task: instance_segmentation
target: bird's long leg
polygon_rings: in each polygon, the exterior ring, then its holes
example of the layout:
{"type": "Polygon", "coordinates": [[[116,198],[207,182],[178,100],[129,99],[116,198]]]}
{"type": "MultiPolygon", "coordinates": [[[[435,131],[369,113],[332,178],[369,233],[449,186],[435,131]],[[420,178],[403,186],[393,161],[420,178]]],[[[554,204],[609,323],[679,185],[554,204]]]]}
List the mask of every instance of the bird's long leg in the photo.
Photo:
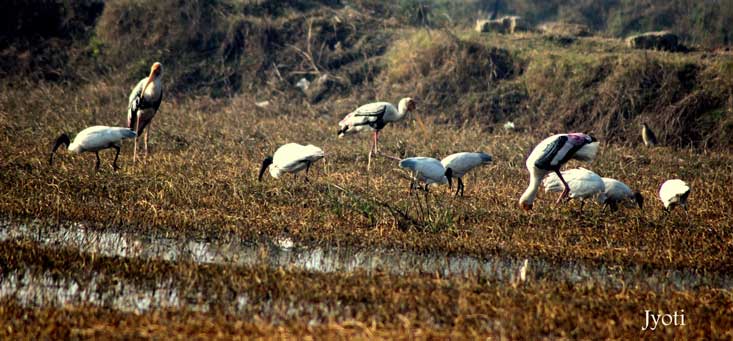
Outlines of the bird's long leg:
{"type": "MultiPolygon", "coordinates": [[[[138,140],[138,136],[136,136],[134,142],[133,162],[134,163],[136,162],[137,158],[137,152],[138,140]]],[[[140,132],[139,131],[140,116],[138,115],[136,115],[135,130],[136,133],[140,132]]]]}
{"type": "Polygon", "coordinates": [[[309,169],[311,165],[311,162],[309,161],[308,160],[306,164],[306,168],[305,177],[304,175],[305,182],[309,182],[308,175],[309,169]]]}
{"type": "Polygon", "coordinates": [[[121,148],[117,145],[115,145],[111,146],[115,149],[116,149],[116,154],[113,163],[113,168],[116,172],[120,167],[117,164],[117,163],[121,148]]]}
{"type": "Polygon", "coordinates": [[[580,213],[582,214],[585,201],[586,200],[581,200],[580,203],[580,213]]]}
{"type": "Polygon", "coordinates": [[[458,186],[460,190],[460,196],[463,197],[464,193],[465,186],[462,180],[463,179],[459,177],[458,180],[458,186]]]}
{"type": "Polygon", "coordinates": [[[564,185],[564,189],[559,198],[557,199],[556,204],[559,204],[563,198],[564,198],[569,195],[570,190],[569,186],[562,176],[560,171],[556,169],[555,173],[556,173],[563,184],[564,185]]]}
{"type": "Polygon", "coordinates": [[[147,126],[144,135],[144,144],[145,158],[147,158],[148,154],[148,135],[151,129],[152,122],[150,122],[147,126]]]}
{"type": "Polygon", "coordinates": [[[96,162],[95,169],[97,172],[100,168],[100,164],[101,162],[99,154],[99,151],[97,151],[95,152],[96,158],[96,162]]]}
{"type": "Polygon", "coordinates": [[[374,147],[375,155],[379,155],[378,138],[379,140],[379,130],[375,131],[373,136],[374,142],[374,147]]]}

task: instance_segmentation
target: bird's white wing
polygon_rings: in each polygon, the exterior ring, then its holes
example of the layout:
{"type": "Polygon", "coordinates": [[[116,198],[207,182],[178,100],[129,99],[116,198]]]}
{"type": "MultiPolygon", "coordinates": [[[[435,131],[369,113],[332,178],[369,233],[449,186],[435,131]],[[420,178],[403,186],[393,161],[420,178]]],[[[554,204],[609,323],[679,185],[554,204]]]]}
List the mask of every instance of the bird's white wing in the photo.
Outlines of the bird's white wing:
{"type": "Polygon", "coordinates": [[[319,148],[312,145],[308,145],[306,146],[295,143],[289,143],[282,146],[277,150],[273,156],[273,165],[282,170],[288,172],[296,171],[305,167],[307,161],[313,162],[323,157],[323,151],[319,148]]]}
{"type": "Polygon", "coordinates": [[[461,177],[470,170],[482,164],[492,162],[492,157],[484,153],[462,152],[450,155],[441,160],[441,164],[446,168],[451,168],[455,177],[461,177]]]}
{"type": "Polygon", "coordinates": [[[437,159],[425,157],[412,157],[400,161],[399,167],[412,170],[419,178],[425,180],[428,182],[435,182],[442,183],[446,181],[445,174],[445,169],[441,163],[437,159]]]}
{"type": "Polygon", "coordinates": [[[114,144],[125,138],[132,138],[136,136],[135,132],[127,128],[119,127],[97,126],[92,126],[81,131],[75,138],[69,149],[81,151],[89,150],[93,151],[102,148],[107,148],[110,144],[114,144]]]}
{"type": "Polygon", "coordinates": [[[387,112],[394,109],[393,105],[387,102],[376,102],[362,105],[354,111],[350,113],[343,119],[339,123],[339,125],[342,129],[347,127],[350,129],[346,132],[354,132],[366,129],[371,129],[369,123],[375,122],[384,117],[387,112]]]}
{"type": "Polygon", "coordinates": [[[689,186],[683,181],[678,179],[674,179],[672,180],[668,180],[661,186],[659,194],[660,200],[661,198],[666,208],[672,203],[679,202],[681,196],[682,196],[690,190],[689,186]]]}
{"type": "Polygon", "coordinates": [[[602,178],[604,185],[606,196],[607,198],[615,201],[619,201],[627,199],[633,197],[634,194],[630,187],[629,187],[624,183],[620,181],[610,178],[602,178]]]}
{"type": "MultiPolygon", "coordinates": [[[[575,197],[584,198],[592,196],[596,194],[603,193],[605,189],[602,179],[598,175],[593,172],[583,168],[578,168],[560,172],[570,188],[570,197],[575,197]]],[[[545,192],[561,192],[564,190],[564,186],[558,176],[554,172],[542,181],[545,188],[545,192]]]]}

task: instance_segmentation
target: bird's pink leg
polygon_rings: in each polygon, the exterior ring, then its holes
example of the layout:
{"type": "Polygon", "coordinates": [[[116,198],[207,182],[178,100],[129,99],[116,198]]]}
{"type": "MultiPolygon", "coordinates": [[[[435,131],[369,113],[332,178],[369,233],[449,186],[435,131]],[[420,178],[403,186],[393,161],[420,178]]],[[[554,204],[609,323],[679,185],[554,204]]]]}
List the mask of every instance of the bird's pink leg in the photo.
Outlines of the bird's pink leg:
{"type": "MultiPolygon", "coordinates": [[[[134,142],[133,162],[135,163],[137,159],[137,153],[138,137],[140,136],[136,136],[134,142]]],[[[135,132],[138,133],[139,131],[140,117],[141,116],[137,115],[135,127],[135,132]]]]}
{"type": "Polygon", "coordinates": [[[146,128],[147,128],[144,135],[144,142],[145,158],[147,158],[148,154],[148,135],[151,129],[152,123],[151,121],[146,128]]]}
{"type": "Polygon", "coordinates": [[[379,135],[379,131],[375,131],[374,134],[373,139],[374,137],[374,149],[375,155],[377,155],[379,154],[378,141],[379,135]]]}
{"type": "Polygon", "coordinates": [[[559,204],[563,198],[564,198],[569,195],[570,190],[569,186],[562,176],[559,170],[556,171],[556,173],[563,184],[564,185],[564,189],[559,198],[557,199],[556,204],[559,204]]]}

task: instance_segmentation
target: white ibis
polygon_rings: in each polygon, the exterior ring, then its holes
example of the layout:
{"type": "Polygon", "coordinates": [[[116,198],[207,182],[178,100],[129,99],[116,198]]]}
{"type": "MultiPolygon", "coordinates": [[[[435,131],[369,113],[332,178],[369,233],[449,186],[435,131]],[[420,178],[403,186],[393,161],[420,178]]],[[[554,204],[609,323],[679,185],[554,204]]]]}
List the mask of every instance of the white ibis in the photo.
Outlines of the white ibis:
{"type": "Polygon", "coordinates": [[[275,178],[279,178],[284,173],[296,173],[304,169],[306,170],[306,176],[305,180],[307,181],[307,174],[311,164],[323,158],[324,154],[323,150],[318,147],[311,145],[301,145],[297,143],[288,143],[278,148],[273,156],[266,157],[263,161],[259,173],[258,180],[261,181],[265,170],[269,167],[270,175],[275,178]]]}
{"type": "Polygon", "coordinates": [[[446,169],[439,160],[427,157],[413,157],[404,159],[399,162],[399,167],[405,169],[412,171],[412,180],[410,186],[411,191],[415,186],[415,181],[421,181],[425,183],[424,191],[428,192],[428,186],[433,183],[442,184],[448,184],[452,190],[452,171],[450,168],[446,169]]]}
{"type": "Polygon", "coordinates": [[[632,191],[631,188],[624,183],[615,179],[603,177],[602,179],[605,187],[605,200],[599,200],[600,203],[604,205],[604,210],[607,205],[613,211],[617,211],[619,203],[624,203],[628,208],[628,204],[634,203],[641,209],[643,209],[643,205],[644,199],[640,192],[636,191],[637,192],[632,191]]]}
{"type": "MultiPolygon", "coordinates": [[[[155,62],[151,67],[149,76],[140,80],[130,94],[128,108],[128,127],[141,136],[144,130],[144,146],[146,157],[148,153],[148,137],[152,120],[155,116],[160,106],[163,95],[163,87],[161,79],[162,73],[162,66],[159,62],[155,62]],[[149,129],[145,130],[146,126],[149,129]]],[[[134,144],[133,161],[137,160],[137,137],[134,144]]]]}
{"type": "Polygon", "coordinates": [[[568,199],[577,199],[581,201],[581,205],[580,210],[582,211],[585,199],[591,198],[597,196],[600,202],[605,202],[605,185],[601,177],[597,174],[587,169],[581,168],[572,169],[561,172],[561,176],[565,179],[565,182],[561,181],[560,174],[555,173],[548,176],[542,182],[546,192],[564,192],[566,184],[570,189],[568,199]]]}
{"type": "Polygon", "coordinates": [[[690,188],[687,183],[679,179],[672,179],[664,182],[660,188],[659,193],[659,197],[663,204],[666,211],[671,211],[676,205],[680,205],[687,211],[687,200],[690,192],[690,188]]]}
{"type": "Polygon", "coordinates": [[[415,101],[411,98],[408,97],[401,99],[397,107],[390,103],[386,102],[376,102],[363,105],[359,107],[354,111],[346,115],[339,123],[338,137],[342,137],[346,135],[353,134],[363,131],[373,131],[373,142],[369,152],[367,169],[370,168],[372,154],[379,154],[378,141],[380,131],[389,123],[401,120],[408,112],[412,112],[416,106],[415,101]]]}
{"type": "Polygon", "coordinates": [[[593,160],[598,150],[598,143],[594,137],[580,133],[570,133],[568,134],[558,134],[547,138],[537,145],[530,154],[526,161],[526,165],[530,174],[530,182],[527,188],[520,198],[520,206],[526,210],[531,210],[541,181],[544,176],[551,172],[555,172],[559,177],[565,188],[561,195],[557,200],[557,204],[570,193],[570,189],[560,173],[560,169],[568,160],[573,159],[589,162],[593,160]]]}
{"type": "Polygon", "coordinates": [[[648,127],[646,123],[642,123],[642,126],[641,133],[643,141],[646,147],[652,147],[656,145],[657,144],[657,140],[655,135],[652,130],[648,127]]]}
{"type": "Polygon", "coordinates": [[[455,194],[456,195],[460,194],[462,197],[465,187],[462,178],[466,173],[472,169],[481,165],[487,164],[492,161],[492,157],[486,153],[480,152],[460,152],[448,156],[441,160],[441,164],[447,169],[451,169],[453,177],[457,178],[458,180],[457,190],[455,194]]]}
{"type": "Polygon", "coordinates": [[[104,149],[113,148],[117,150],[113,164],[115,170],[119,169],[117,162],[120,152],[121,144],[121,140],[128,138],[133,138],[137,136],[135,132],[127,128],[119,127],[97,126],[93,126],[82,130],[74,139],[71,143],[69,136],[65,133],[61,134],[55,141],[50,157],[49,165],[53,165],[53,160],[55,152],[61,145],[65,145],[68,150],[73,153],[91,152],[95,152],[96,156],[96,171],[100,168],[100,161],[99,151],[104,149]]]}

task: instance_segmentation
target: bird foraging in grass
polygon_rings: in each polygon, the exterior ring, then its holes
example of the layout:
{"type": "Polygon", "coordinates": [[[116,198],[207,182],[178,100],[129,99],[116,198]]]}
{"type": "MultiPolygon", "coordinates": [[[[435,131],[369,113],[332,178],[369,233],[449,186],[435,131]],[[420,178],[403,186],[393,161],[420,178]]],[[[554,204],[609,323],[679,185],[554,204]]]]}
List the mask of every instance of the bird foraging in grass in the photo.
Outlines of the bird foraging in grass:
{"type": "Polygon", "coordinates": [[[460,152],[447,156],[441,160],[441,164],[447,169],[451,169],[453,178],[454,177],[458,179],[457,189],[455,195],[459,195],[463,196],[465,187],[462,178],[469,171],[481,165],[492,163],[492,157],[486,153],[480,152],[460,152]]]}
{"type": "Polygon", "coordinates": [[[316,162],[324,157],[324,153],[321,148],[311,145],[301,145],[297,143],[288,143],[278,148],[273,156],[269,156],[264,159],[260,168],[258,177],[258,181],[261,181],[265,170],[269,168],[270,175],[274,178],[278,178],[285,173],[296,173],[306,169],[306,176],[305,180],[308,181],[307,174],[312,163],[316,162]]]}
{"type": "MultiPolygon", "coordinates": [[[[597,196],[599,201],[606,202],[605,193],[605,186],[601,177],[597,174],[587,169],[581,167],[560,172],[562,176],[565,180],[570,189],[568,199],[577,199],[581,201],[581,205],[580,210],[582,211],[585,200],[597,196]]],[[[558,174],[550,174],[542,182],[546,192],[561,192],[565,190],[565,185],[561,182],[558,174]]]]}
{"type": "MultiPolygon", "coordinates": [[[[127,125],[130,129],[136,132],[140,136],[144,133],[144,149],[146,158],[148,153],[148,137],[152,120],[155,116],[161,104],[163,95],[163,87],[161,79],[162,75],[162,65],[156,61],[151,67],[149,76],[140,80],[129,95],[127,125]],[[149,129],[145,130],[146,126],[149,129]]],[[[133,163],[137,158],[137,137],[134,144],[133,163]]]]}
{"type": "Polygon", "coordinates": [[[424,190],[428,193],[428,186],[433,183],[442,184],[448,184],[452,190],[452,169],[444,167],[439,160],[427,157],[412,157],[404,159],[399,162],[399,167],[401,168],[410,170],[412,174],[410,186],[411,191],[415,186],[415,181],[420,181],[425,183],[424,190]]]}
{"type": "Polygon", "coordinates": [[[657,145],[657,140],[655,135],[651,129],[650,129],[646,123],[642,123],[642,127],[641,132],[643,142],[644,142],[645,146],[650,147],[657,145]]]}
{"type": "Polygon", "coordinates": [[[672,179],[664,182],[660,188],[659,193],[659,197],[663,204],[666,212],[670,212],[677,205],[681,206],[686,212],[687,208],[687,202],[690,192],[690,188],[688,184],[682,180],[678,179],[672,179]]]}
{"type": "Polygon", "coordinates": [[[560,169],[565,163],[571,159],[576,159],[581,161],[590,162],[595,158],[598,150],[598,143],[595,138],[589,135],[581,133],[571,133],[567,134],[559,134],[551,136],[540,142],[532,151],[526,161],[526,166],[530,174],[530,182],[527,188],[520,198],[520,206],[526,210],[531,210],[542,179],[550,172],[556,173],[564,187],[563,191],[557,200],[557,204],[570,193],[570,188],[561,174],[560,169]]]}
{"type": "Polygon", "coordinates": [[[368,156],[368,161],[367,170],[370,169],[372,155],[379,155],[379,149],[378,143],[380,131],[389,123],[398,121],[404,118],[406,114],[414,111],[416,106],[415,102],[411,97],[407,97],[400,100],[397,107],[390,103],[386,102],[376,102],[363,105],[359,107],[354,111],[346,115],[339,123],[338,137],[342,137],[364,131],[369,131],[373,132],[373,139],[368,156]]]}
{"type": "Polygon", "coordinates": [[[644,198],[640,192],[636,191],[637,192],[632,191],[630,187],[623,182],[610,178],[602,177],[605,189],[604,191],[605,197],[599,197],[599,203],[603,205],[604,209],[608,207],[615,212],[618,208],[618,204],[623,204],[627,206],[634,204],[636,204],[639,209],[643,209],[644,198]]]}
{"type": "Polygon", "coordinates": [[[55,141],[50,157],[49,164],[53,165],[54,156],[58,148],[63,144],[71,153],[94,152],[96,155],[96,170],[100,169],[100,161],[99,151],[110,148],[116,149],[116,154],[113,163],[114,170],[118,170],[117,161],[120,153],[121,145],[121,140],[128,138],[134,138],[138,135],[133,131],[127,128],[119,127],[97,126],[93,126],[85,129],[78,133],[72,142],[66,133],[61,134],[55,141]]]}

